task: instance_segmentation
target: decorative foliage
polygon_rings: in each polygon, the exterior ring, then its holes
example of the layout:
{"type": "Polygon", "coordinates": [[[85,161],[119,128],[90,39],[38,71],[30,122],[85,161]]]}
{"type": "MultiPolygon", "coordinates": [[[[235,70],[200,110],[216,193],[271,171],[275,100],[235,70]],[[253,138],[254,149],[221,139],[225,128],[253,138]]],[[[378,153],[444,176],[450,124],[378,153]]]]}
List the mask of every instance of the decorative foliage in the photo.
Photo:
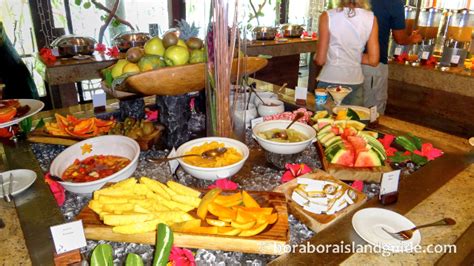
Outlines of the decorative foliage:
{"type": "Polygon", "coordinates": [[[190,38],[193,37],[197,37],[199,33],[199,27],[195,26],[195,24],[194,22],[190,25],[186,20],[182,19],[180,21],[176,20],[178,28],[179,28],[180,32],[180,38],[186,41],[190,38]]]}

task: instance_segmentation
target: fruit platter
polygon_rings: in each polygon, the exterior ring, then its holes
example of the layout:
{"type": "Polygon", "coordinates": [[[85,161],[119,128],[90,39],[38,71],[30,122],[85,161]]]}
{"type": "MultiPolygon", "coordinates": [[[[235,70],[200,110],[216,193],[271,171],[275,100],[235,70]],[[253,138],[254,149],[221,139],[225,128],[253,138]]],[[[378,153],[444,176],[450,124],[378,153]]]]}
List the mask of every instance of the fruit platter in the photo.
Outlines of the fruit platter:
{"type": "Polygon", "coordinates": [[[72,145],[82,140],[103,135],[121,135],[129,137],[135,140],[139,143],[141,150],[148,150],[151,146],[157,142],[163,130],[163,126],[154,124],[153,122],[145,120],[139,120],[132,118],[126,118],[123,122],[119,122],[114,119],[100,119],[95,117],[85,118],[80,118],[69,114],[65,116],[55,113],[55,120],[44,123],[28,134],[28,140],[32,142],[54,144],[58,144],[68,146],[72,145]]]}
{"type": "Polygon", "coordinates": [[[288,211],[304,223],[315,232],[319,232],[329,226],[348,213],[362,205],[368,199],[365,194],[354,189],[323,171],[319,170],[298,177],[277,187],[274,191],[284,193],[288,203],[288,211]]]}
{"type": "Polygon", "coordinates": [[[277,247],[286,244],[289,239],[288,218],[285,198],[283,194],[275,192],[251,191],[235,191],[229,192],[216,188],[206,191],[197,190],[169,180],[166,184],[147,177],[142,177],[138,180],[133,177],[94,192],[93,198],[77,217],[83,221],[86,238],[96,240],[104,240],[150,244],[155,244],[156,230],[158,223],[164,223],[171,227],[174,233],[174,244],[179,247],[211,249],[266,254],[277,254],[283,250],[277,247]]]}
{"type": "MultiPolygon", "coordinates": [[[[124,58],[117,61],[117,63],[103,70],[102,73],[104,77],[103,88],[106,92],[117,98],[122,98],[131,97],[135,95],[166,95],[170,96],[183,94],[204,89],[205,85],[206,63],[207,56],[203,45],[203,41],[195,37],[183,38],[179,33],[171,31],[167,33],[161,38],[155,37],[146,42],[143,48],[135,47],[128,49],[124,58]]],[[[257,57],[238,57],[233,60],[233,64],[231,76],[232,80],[237,80],[237,75],[241,76],[254,73],[266,66],[268,62],[266,59],[257,57]]]]}

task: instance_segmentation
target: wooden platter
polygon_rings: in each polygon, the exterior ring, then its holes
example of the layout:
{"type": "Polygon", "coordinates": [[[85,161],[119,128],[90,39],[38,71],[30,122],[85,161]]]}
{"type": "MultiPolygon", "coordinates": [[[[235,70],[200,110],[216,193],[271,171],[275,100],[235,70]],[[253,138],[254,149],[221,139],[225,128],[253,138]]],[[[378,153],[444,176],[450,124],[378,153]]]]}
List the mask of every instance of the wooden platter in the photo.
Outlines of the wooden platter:
{"type": "MultiPolygon", "coordinates": [[[[158,69],[137,74],[129,77],[116,88],[112,89],[103,85],[105,91],[117,98],[124,98],[131,97],[135,94],[146,96],[152,95],[173,96],[201,90],[205,88],[206,63],[197,63],[188,65],[168,67],[158,69]]],[[[252,74],[265,67],[268,63],[267,59],[256,57],[243,57],[245,58],[233,59],[231,79],[234,80],[245,75],[252,74]]]]}
{"type": "Polygon", "coordinates": [[[27,140],[31,142],[38,143],[50,144],[59,145],[70,146],[78,142],[84,140],[71,136],[68,137],[64,136],[55,136],[50,134],[45,131],[44,127],[40,129],[36,129],[28,134],[27,140]]]}
{"type": "Polygon", "coordinates": [[[332,176],[338,179],[343,180],[349,181],[360,180],[370,182],[380,183],[383,173],[389,172],[393,170],[387,162],[384,166],[378,167],[348,167],[340,165],[333,164],[328,161],[325,156],[323,147],[319,142],[315,142],[318,154],[322,165],[322,169],[332,176]]]}
{"type": "MultiPolygon", "coordinates": [[[[283,193],[287,199],[289,212],[315,232],[319,232],[321,231],[360,206],[368,199],[365,194],[355,190],[357,194],[357,200],[351,205],[332,215],[322,214],[315,214],[305,210],[291,198],[293,191],[297,186],[297,180],[295,179],[276,187],[274,191],[283,193]]],[[[335,178],[323,171],[319,170],[318,171],[301,176],[302,177],[320,180],[328,180],[349,188],[349,186],[343,182],[335,178]]]]}
{"type": "MultiPolygon", "coordinates": [[[[174,245],[181,247],[192,248],[198,248],[239,252],[278,255],[284,253],[284,245],[288,243],[289,239],[288,216],[285,194],[275,192],[255,191],[246,191],[263,207],[273,207],[278,214],[278,219],[276,223],[268,227],[261,233],[255,236],[249,237],[228,236],[182,233],[174,233],[174,245]]],[[[106,240],[118,242],[126,242],[148,244],[155,244],[156,232],[129,235],[114,233],[111,226],[104,225],[96,213],[86,206],[78,215],[76,219],[82,221],[86,238],[94,240],[106,240]]],[[[195,216],[195,211],[189,213],[195,216]]]]}

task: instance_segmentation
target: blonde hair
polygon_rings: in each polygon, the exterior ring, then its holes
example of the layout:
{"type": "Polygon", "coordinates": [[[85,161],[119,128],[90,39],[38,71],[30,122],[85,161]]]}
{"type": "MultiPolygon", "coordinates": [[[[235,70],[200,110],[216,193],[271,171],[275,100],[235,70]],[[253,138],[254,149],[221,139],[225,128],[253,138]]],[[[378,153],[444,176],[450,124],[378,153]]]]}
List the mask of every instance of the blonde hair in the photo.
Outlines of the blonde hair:
{"type": "Polygon", "coordinates": [[[360,8],[368,10],[371,10],[371,6],[368,0],[339,0],[338,9],[338,10],[342,11],[345,7],[348,7],[349,9],[348,16],[351,17],[355,16],[355,8],[360,8]]]}

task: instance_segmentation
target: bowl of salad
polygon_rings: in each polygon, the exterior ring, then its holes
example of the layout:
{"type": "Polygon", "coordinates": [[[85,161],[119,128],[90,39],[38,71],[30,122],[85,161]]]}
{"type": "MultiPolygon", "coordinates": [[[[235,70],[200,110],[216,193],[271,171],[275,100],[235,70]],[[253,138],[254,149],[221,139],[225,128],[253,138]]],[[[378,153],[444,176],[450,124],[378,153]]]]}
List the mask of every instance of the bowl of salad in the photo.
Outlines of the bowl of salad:
{"type": "Polygon", "coordinates": [[[92,138],[79,142],[69,147],[59,154],[53,161],[50,167],[50,174],[60,178],[64,181],[58,182],[67,190],[74,193],[91,193],[100,188],[108,182],[117,182],[131,176],[137,167],[140,150],[139,145],[136,141],[128,137],[116,135],[107,135],[92,138]]]}

